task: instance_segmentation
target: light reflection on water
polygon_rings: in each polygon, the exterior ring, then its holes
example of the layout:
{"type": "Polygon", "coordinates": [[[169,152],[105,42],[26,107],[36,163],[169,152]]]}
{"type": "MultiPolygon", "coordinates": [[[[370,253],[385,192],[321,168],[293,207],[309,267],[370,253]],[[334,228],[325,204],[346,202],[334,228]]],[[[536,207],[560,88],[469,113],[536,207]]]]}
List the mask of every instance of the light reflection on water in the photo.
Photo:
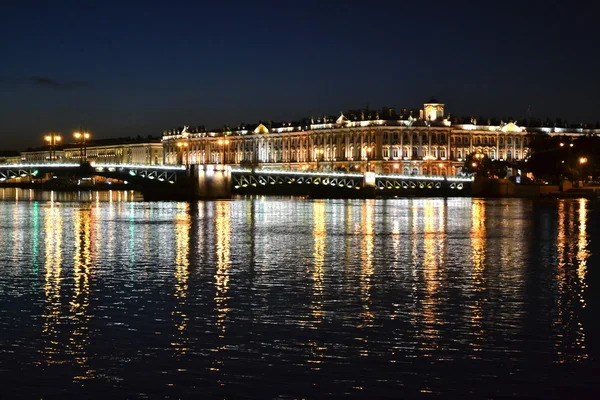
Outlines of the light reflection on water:
{"type": "Polygon", "coordinates": [[[593,331],[598,282],[589,274],[595,267],[592,246],[598,215],[588,200],[541,202],[513,199],[290,200],[265,198],[192,204],[131,202],[131,195],[91,196],[82,203],[51,198],[40,202],[37,195],[14,194],[0,202],[0,245],[4,247],[0,265],[0,327],[2,331],[0,373],[11,389],[30,396],[117,393],[123,396],[170,395],[212,394],[218,396],[295,397],[351,394],[405,396],[427,393],[467,396],[531,395],[551,397],[584,391],[587,384],[599,385],[593,331]]]}

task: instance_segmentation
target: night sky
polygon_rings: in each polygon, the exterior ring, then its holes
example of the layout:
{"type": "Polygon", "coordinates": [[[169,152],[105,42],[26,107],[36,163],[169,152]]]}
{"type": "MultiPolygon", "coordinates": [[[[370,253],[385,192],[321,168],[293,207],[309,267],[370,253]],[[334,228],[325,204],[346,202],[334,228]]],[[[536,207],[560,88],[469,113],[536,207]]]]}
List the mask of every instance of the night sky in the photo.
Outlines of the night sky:
{"type": "Polygon", "coordinates": [[[590,7],[591,1],[464,1],[426,2],[380,1],[290,1],[274,2],[200,2],[63,2],[2,2],[0,6],[0,151],[41,145],[43,132],[56,131],[69,136],[80,126],[86,126],[96,138],[160,135],[164,130],[183,125],[214,127],[267,120],[290,120],[360,108],[388,106],[418,108],[432,95],[446,103],[446,110],[454,115],[524,117],[530,105],[533,117],[561,117],[571,122],[593,122],[599,119],[599,11],[590,7]]]}

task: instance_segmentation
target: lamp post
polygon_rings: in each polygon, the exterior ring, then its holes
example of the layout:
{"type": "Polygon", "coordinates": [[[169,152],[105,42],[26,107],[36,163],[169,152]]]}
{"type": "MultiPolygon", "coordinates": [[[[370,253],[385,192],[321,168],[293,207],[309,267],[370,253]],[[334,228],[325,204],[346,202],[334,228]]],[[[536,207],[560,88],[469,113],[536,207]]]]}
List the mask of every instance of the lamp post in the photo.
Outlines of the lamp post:
{"type": "Polygon", "coordinates": [[[475,172],[479,172],[479,167],[481,166],[481,162],[485,156],[484,155],[484,154],[478,152],[478,153],[475,154],[474,157],[476,160],[472,165],[473,167],[477,168],[477,171],[475,172]]]}
{"type": "MultiPolygon", "coordinates": [[[[588,161],[587,157],[580,157],[579,160],[579,164],[580,168],[579,169],[579,174],[582,176],[579,178],[583,177],[583,169],[585,165],[588,161]]],[[[580,179],[580,181],[583,181],[583,179],[580,179]]]]}
{"type": "Polygon", "coordinates": [[[50,161],[52,161],[56,159],[56,144],[61,141],[61,136],[53,132],[45,136],[45,140],[48,142],[50,150],[50,161]]]}
{"type": "Polygon", "coordinates": [[[83,165],[87,160],[87,152],[86,143],[89,138],[90,138],[90,134],[87,132],[74,132],[74,137],[80,141],[80,161],[83,165]]]}
{"type": "Polygon", "coordinates": [[[188,164],[187,163],[187,156],[186,158],[186,162],[184,163],[184,149],[185,149],[189,146],[188,142],[177,142],[177,146],[179,150],[180,162],[179,160],[180,164],[188,164]]]}
{"type": "Polygon", "coordinates": [[[372,149],[373,148],[369,147],[366,149],[367,155],[367,172],[370,172],[370,161],[371,157],[370,157],[372,149]]]}
{"type": "Polygon", "coordinates": [[[227,139],[219,139],[218,142],[221,148],[221,153],[222,157],[220,157],[220,160],[219,160],[221,164],[225,164],[227,160],[225,160],[226,153],[225,148],[225,146],[228,146],[229,142],[229,140],[227,139]]]}
{"type": "MultiPolygon", "coordinates": [[[[571,150],[574,146],[574,143],[570,142],[571,143],[568,143],[567,160],[566,165],[567,163],[567,172],[571,167],[571,150]]],[[[560,147],[566,147],[567,145],[566,143],[562,142],[560,142],[560,147]]]]}

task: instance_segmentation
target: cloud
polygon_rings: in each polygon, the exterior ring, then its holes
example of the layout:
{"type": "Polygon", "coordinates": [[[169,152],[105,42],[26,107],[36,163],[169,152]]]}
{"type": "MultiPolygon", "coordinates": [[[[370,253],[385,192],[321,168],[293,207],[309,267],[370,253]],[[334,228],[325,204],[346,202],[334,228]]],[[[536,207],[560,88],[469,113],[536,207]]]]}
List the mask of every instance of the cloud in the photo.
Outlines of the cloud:
{"type": "Polygon", "coordinates": [[[93,86],[87,81],[65,81],[61,82],[47,77],[37,76],[32,76],[27,78],[15,80],[14,83],[18,84],[29,85],[54,89],[63,90],[83,88],[89,87],[93,86]]]}

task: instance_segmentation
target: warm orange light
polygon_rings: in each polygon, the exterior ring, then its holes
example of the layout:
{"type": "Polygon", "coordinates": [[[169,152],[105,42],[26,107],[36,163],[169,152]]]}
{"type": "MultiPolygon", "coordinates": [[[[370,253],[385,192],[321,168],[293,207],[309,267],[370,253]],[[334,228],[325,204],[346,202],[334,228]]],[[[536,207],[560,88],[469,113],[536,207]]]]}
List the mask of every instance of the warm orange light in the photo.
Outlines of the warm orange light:
{"type": "Polygon", "coordinates": [[[439,163],[438,165],[441,169],[443,167],[443,163],[439,163]]]}
{"type": "Polygon", "coordinates": [[[564,143],[560,143],[560,147],[564,147],[564,143]]]}
{"type": "Polygon", "coordinates": [[[473,162],[472,165],[472,167],[476,167],[477,165],[477,163],[473,162]]]}
{"type": "Polygon", "coordinates": [[[223,144],[223,140],[221,139],[219,139],[218,142],[219,145],[222,145],[223,144]]]}
{"type": "Polygon", "coordinates": [[[588,162],[586,161],[588,161],[586,157],[581,157],[579,160],[580,164],[584,164],[588,162]]]}
{"type": "Polygon", "coordinates": [[[49,142],[52,140],[52,137],[48,135],[49,136],[45,136],[45,140],[49,142]]]}
{"type": "Polygon", "coordinates": [[[74,135],[74,137],[78,139],[81,138],[82,134],[78,132],[75,132],[74,135]]]}
{"type": "Polygon", "coordinates": [[[59,136],[54,136],[54,140],[56,141],[60,141],[61,139],[61,137],[59,136]]]}

